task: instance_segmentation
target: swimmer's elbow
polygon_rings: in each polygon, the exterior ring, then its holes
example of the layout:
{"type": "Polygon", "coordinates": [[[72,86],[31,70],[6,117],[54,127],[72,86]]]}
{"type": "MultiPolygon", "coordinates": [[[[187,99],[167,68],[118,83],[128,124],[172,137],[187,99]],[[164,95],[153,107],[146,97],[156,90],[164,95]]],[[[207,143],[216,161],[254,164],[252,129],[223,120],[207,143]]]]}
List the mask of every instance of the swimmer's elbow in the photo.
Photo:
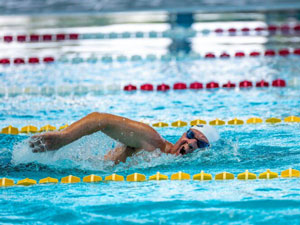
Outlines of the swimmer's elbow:
{"type": "Polygon", "coordinates": [[[97,120],[104,119],[105,115],[105,114],[98,112],[93,112],[89,114],[88,113],[87,117],[93,120],[97,120]]]}
{"type": "Polygon", "coordinates": [[[161,150],[165,149],[166,144],[164,139],[160,138],[155,138],[153,139],[148,142],[143,143],[142,149],[146,150],[150,152],[157,150],[155,149],[159,149],[161,150]]]}

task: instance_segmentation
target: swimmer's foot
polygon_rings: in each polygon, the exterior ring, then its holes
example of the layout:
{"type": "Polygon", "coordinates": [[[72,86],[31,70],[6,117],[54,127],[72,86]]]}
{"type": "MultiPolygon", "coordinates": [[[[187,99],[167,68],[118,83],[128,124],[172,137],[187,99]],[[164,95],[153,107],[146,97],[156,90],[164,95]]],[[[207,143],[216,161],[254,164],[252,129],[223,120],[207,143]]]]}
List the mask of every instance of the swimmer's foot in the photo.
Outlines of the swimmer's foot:
{"type": "Polygon", "coordinates": [[[65,142],[61,132],[50,132],[46,133],[39,135],[32,136],[30,140],[29,141],[29,145],[32,150],[32,152],[36,153],[40,152],[51,151],[56,150],[63,146],[64,146],[64,142],[65,142]]]}

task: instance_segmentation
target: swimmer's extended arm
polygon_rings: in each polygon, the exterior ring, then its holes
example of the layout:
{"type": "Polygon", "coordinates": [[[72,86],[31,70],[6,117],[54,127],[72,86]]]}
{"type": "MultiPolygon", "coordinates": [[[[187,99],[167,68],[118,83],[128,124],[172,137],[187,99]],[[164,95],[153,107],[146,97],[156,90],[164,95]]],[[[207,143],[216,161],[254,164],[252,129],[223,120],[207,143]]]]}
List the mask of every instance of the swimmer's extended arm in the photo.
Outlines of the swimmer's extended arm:
{"type": "Polygon", "coordinates": [[[30,147],[32,147],[34,152],[41,152],[47,150],[56,150],[86,135],[88,135],[98,131],[102,132],[114,139],[132,148],[143,149],[148,151],[152,151],[158,148],[163,150],[165,148],[166,142],[153,128],[143,123],[131,120],[127,118],[110,114],[94,112],[72,124],[64,130],[56,132],[50,132],[40,135],[34,136],[30,142],[30,147]]]}

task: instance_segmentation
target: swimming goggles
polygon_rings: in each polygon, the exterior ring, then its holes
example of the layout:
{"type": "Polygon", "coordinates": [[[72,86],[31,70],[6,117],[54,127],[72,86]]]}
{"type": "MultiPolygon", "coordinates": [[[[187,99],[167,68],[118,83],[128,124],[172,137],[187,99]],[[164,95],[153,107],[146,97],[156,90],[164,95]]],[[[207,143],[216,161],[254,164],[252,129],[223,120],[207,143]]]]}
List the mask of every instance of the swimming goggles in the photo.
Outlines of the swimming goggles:
{"type": "Polygon", "coordinates": [[[209,143],[206,142],[202,140],[198,140],[195,136],[195,133],[190,129],[189,129],[186,134],[186,137],[189,139],[195,139],[197,140],[197,144],[198,148],[205,148],[210,146],[209,143]]]}

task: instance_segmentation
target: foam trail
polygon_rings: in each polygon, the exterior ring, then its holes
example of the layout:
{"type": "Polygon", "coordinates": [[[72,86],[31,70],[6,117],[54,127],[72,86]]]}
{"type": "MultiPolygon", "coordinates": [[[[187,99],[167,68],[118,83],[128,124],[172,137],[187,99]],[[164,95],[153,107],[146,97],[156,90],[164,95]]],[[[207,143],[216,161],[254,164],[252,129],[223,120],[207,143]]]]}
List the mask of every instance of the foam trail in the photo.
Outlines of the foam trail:
{"type": "Polygon", "coordinates": [[[36,163],[48,165],[63,168],[73,168],[90,169],[94,169],[101,170],[108,166],[111,166],[112,163],[108,162],[104,163],[104,156],[107,151],[115,147],[116,147],[116,142],[102,133],[97,133],[92,135],[84,137],[62,148],[57,151],[50,151],[42,153],[33,153],[28,144],[28,139],[18,143],[13,147],[12,158],[12,164],[14,165],[32,163],[36,163]]]}

